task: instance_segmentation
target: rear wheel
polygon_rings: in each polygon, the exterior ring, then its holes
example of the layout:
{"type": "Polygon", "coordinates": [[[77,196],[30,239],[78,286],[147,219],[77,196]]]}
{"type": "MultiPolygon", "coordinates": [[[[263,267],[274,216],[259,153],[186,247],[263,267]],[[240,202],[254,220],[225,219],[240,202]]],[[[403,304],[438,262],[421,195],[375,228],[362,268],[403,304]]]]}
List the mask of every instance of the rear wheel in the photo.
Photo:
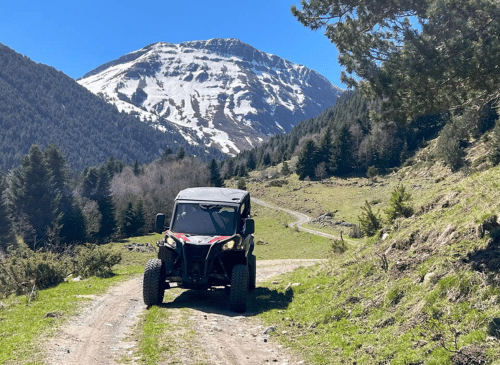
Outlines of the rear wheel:
{"type": "Polygon", "coordinates": [[[248,259],[249,277],[249,290],[251,291],[255,289],[256,287],[256,256],[252,254],[251,254],[248,259]]]}
{"type": "Polygon", "coordinates": [[[143,281],[143,297],[144,303],[148,306],[150,306],[162,303],[164,294],[164,275],[162,275],[162,261],[159,259],[153,259],[148,261],[145,269],[143,281]]]}
{"type": "Polygon", "coordinates": [[[246,307],[247,296],[249,285],[249,271],[247,265],[234,265],[232,271],[231,281],[230,298],[230,309],[235,312],[246,312],[246,307]]]}

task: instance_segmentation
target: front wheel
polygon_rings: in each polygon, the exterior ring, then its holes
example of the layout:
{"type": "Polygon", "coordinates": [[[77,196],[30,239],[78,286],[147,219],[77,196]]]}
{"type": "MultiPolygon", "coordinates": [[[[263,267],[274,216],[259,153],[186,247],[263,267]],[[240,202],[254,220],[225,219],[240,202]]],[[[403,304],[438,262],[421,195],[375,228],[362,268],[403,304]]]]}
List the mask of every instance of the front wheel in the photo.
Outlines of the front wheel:
{"type": "Polygon", "coordinates": [[[245,312],[246,310],[247,295],[249,286],[249,271],[247,265],[234,265],[232,271],[231,281],[230,298],[230,309],[235,312],[245,312]]]}
{"type": "Polygon", "coordinates": [[[162,273],[162,261],[159,259],[153,259],[149,260],[145,268],[144,276],[143,281],[143,298],[144,302],[148,307],[154,305],[162,303],[164,294],[164,279],[162,273]]]}

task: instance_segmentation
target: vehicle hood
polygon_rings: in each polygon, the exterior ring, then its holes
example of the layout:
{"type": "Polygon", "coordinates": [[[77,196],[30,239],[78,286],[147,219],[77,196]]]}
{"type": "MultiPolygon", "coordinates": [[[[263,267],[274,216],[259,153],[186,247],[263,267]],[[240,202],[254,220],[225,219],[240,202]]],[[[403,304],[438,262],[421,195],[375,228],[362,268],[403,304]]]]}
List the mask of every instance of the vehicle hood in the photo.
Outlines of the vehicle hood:
{"type": "Polygon", "coordinates": [[[196,244],[213,244],[230,238],[234,236],[212,236],[196,235],[192,235],[181,233],[175,233],[168,231],[167,234],[179,240],[181,240],[187,243],[196,244]]]}

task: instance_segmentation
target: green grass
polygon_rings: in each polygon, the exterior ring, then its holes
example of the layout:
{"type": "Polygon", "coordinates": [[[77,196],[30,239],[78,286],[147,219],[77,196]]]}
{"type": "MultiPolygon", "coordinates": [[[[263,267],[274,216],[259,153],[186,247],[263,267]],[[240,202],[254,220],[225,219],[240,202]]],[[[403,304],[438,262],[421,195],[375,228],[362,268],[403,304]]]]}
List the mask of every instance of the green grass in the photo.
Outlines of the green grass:
{"type": "Polygon", "coordinates": [[[124,244],[135,242],[141,243],[148,242],[154,244],[160,235],[151,235],[108,244],[122,252],[122,262],[114,268],[115,275],[109,278],[103,278],[93,277],[75,282],[71,281],[65,282],[55,287],[39,291],[38,299],[28,302],[27,296],[13,296],[0,300],[0,364],[42,364],[44,355],[43,339],[48,336],[63,323],[77,313],[81,303],[88,300],[81,295],[97,295],[106,291],[111,285],[143,272],[144,266],[148,259],[154,257],[157,253],[135,253],[120,249],[124,244]],[[55,316],[46,315],[50,313],[55,316]]]}

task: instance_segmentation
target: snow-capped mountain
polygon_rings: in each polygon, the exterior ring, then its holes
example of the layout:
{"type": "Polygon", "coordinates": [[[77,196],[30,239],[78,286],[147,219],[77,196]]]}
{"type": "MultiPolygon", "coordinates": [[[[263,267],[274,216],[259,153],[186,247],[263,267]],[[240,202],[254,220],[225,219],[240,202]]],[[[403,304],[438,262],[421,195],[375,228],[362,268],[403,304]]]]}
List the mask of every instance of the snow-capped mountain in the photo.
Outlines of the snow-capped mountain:
{"type": "Polygon", "coordinates": [[[161,130],[169,124],[176,126],[184,137],[192,144],[202,143],[230,154],[259,145],[271,135],[290,131],[293,125],[302,120],[314,117],[333,104],[342,91],[316,72],[305,67],[261,51],[236,39],[212,39],[207,41],[196,41],[177,44],[156,43],[107,63],[84,75],[78,82],[95,94],[116,105],[119,110],[136,114],[144,121],[161,130]]]}

